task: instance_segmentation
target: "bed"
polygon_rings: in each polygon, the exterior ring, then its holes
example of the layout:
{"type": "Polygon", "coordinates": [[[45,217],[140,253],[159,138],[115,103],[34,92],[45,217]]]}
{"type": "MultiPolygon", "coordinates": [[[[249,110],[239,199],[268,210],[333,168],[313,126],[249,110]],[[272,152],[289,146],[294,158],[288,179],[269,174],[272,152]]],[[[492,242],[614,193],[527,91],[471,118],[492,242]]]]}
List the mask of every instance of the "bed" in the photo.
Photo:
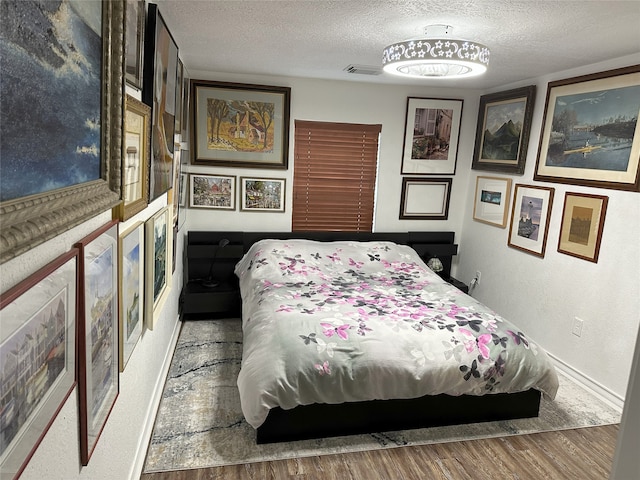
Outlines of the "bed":
{"type": "Polygon", "coordinates": [[[247,252],[235,267],[242,298],[243,354],[238,384],[243,412],[248,423],[257,429],[257,443],[283,441],[339,435],[536,416],[542,394],[554,399],[558,386],[557,376],[549,357],[512,324],[444,280],[428,268],[415,248],[391,241],[318,241],[301,238],[253,238],[247,239],[247,252]]]}

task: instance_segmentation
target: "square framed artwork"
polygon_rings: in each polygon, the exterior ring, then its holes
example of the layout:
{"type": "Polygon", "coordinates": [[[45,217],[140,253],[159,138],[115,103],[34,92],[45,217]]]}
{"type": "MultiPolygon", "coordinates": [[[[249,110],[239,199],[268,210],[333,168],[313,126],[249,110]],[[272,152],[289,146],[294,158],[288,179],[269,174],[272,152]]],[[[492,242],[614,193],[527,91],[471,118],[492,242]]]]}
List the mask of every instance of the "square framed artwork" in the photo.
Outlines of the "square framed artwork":
{"type": "Polygon", "coordinates": [[[455,175],[456,164],[463,100],[408,97],[407,104],[401,173],[419,175],[455,175]]]}
{"type": "Polygon", "coordinates": [[[567,192],[565,195],[561,226],[558,247],[558,252],[596,263],[598,259],[608,201],[608,197],[605,196],[571,192],[567,192]]]}
{"type": "Polygon", "coordinates": [[[486,176],[478,176],[476,179],[476,185],[473,215],[474,220],[502,228],[506,228],[510,202],[511,186],[512,180],[509,178],[486,176]]]}
{"type": "Polygon", "coordinates": [[[288,161],[290,98],[290,87],[286,87],[191,80],[193,157],[193,164],[239,167],[253,167],[277,169],[287,169],[288,161]]]}
{"type": "Polygon", "coordinates": [[[438,220],[446,220],[448,216],[452,182],[452,178],[444,178],[432,179],[403,177],[400,211],[399,219],[438,220]]]}
{"type": "Polygon", "coordinates": [[[481,95],[476,134],[475,149],[472,164],[472,169],[492,171],[522,175],[524,171],[536,90],[536,85],[516,89],[482,96],[481,95]]]}
{"type": "Polygon", "coordinates": [[[554,188],[529,185],[516,184],[512,206],[511,219],[508,242],[509,246],[540,257],[544,257],[548,233],[548,229],[554,194],[554,188]]]}
{"type": "Polygon", "coordinates": [[[640,192],[640,125],[637,120],[640,109],[640,64],[619,69],[552,82],[548,86],[543,123],[534,180],[640,192]]]}
{"type": "Polygon", "coordinates": [[[236,188],[236,176],[227,175],[190,174],[189,189],[189,208],[203,208],[229,210],[235,210],[236,188]]]}
{"type": "Polygon", "coordinates": [[[241,199],[241,205],[240,210],[245,211],[278,212],[285,212],[285,179],[263,178],[241,177],[241,191],[240,195],[241,199]]]}
{"type": "Polygon", "coordinates": [[[0,440],[0,476],[4,479],[17,479],[25,468],[64,404],[76,385],[76,341],[78,270],[78,250],[75,247],[4,293],[0,294],[0,348],[2,388],[2,434],[0,440]]]}
{"type": "Polygon", "coordinates": [[[81,287],[79,295],[78,336],[79,379],[80,441],[81,464],[87,466],[119,393],[119,359],[118,348],[119,344],[118,323],[119,304],[118,297],[118,221],[114,220],[90,234],[75,245],[80,251],[80,273],[81,287]]]}
{"type": "Polygon", "coordinates": [[[152,331],[171,290],[173,265],[173,245],[172,210],[171,205],[167,205],[148,219],[145,224],[145,304],[144,315],[146,327],[152,331]]]}

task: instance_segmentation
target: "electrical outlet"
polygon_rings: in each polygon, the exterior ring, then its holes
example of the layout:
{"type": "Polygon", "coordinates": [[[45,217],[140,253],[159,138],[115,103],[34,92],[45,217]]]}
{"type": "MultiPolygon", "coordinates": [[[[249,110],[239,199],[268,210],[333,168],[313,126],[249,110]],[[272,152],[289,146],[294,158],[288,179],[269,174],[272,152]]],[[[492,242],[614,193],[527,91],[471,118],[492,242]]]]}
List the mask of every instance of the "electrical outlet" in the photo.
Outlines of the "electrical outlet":
{"type": "Polygon", "coordinates": [[[480,271],[476,271],[475,276],[475,284],[478,285],[480,284],[481,277],[481,273],[480,271]]]}
{"type": "Polygon", "coordinates": [[[583,320],[577,317],[574,317],[573,327],[572,329],[572,333],[578,337],[581,337],[583,326],[583,320]]]}

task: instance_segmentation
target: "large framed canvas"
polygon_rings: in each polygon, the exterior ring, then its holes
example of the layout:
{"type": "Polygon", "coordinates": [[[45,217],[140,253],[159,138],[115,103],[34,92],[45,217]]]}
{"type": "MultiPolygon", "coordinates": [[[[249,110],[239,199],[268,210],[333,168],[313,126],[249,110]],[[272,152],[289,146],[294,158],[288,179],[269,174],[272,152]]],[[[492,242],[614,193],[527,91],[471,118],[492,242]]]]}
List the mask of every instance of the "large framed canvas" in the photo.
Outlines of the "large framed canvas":
{"type": "Polygon", "coordinates": [[[125,54],[125,78],[127,82],[134,87],[142,90],[144,52],[143,48],[144,44],[144,34],[146,13],[144,0],[126,0],[125,54]]]}
{"type": "Polygon", "coordinates": [[[608,201],[607,196],[570,192],[566,192],[565,197],[558,247],[559,252],[596,263],[598,260],[608,201]]]}
{"type": "Polygon", "coordinates": [[[504,177],[478,176],[476,179],[476,185],[473,215],[474,220],[484,223],[502,228],[506,228],[508,213],[508,208],[510,204],[510,196],[512,179],[504,177]]]}
{"type": "Polygon", "coordinates": [[[403,177],[402,182],[402,189],[399,219],[405,219],[428,220],[447,220],[451,193],[452,179],[448,178],[427,179],[421,178],[403,177]]]}
{"type": "Polygon", "coordinates": [[[193,157],[191,161],[195,164],[240,167],[253,167],[277,169],[286,169],[288,164],[290,88],[286,87],[191,80],[193,157]]]}
{"type": "Polygon", "coordinates": [[[152,108],[152,127],[149,184],[149,201],[153,200],[169,190],[173,184],[173,168],[176,100],[176,91],[178,60],[178,48],[156,4],[149,3],[148,7],[146,31],[144,48],[145,52],[144,64],[143,101],[152,108]]]}
{"type": "Polygon", "coordinates": [[[172,281],[173,234],[172,221],[172,210],[171,205],[167,205],[148,219],[145,224],[145,323],[148,330],[153,330],[171,289],[172,281]]]}
{"type": "Polygon", "coordinates": [[[544,257],[548,233],[548,229],[554,194],[554,188],[529,185],[516,184],[513,202],[508,242],[509,246],[540,257],[544,257]]]}
{"type": "Polygon", "coordinates": [[[190,208],[204,208],[230,210],[235,210],[236,186],[236,177],[229,175],[190,174],[189,205],[190,208]]]}
{"type": "Polygon", "coordinates": [[[0,108],[2,115],[0,126],[0,222],[0,264],[118,204],[121,197],[121,181],[120,177],[124,54],[124,0],[82,3],[84,8],[78,8],[78,2],[62,0],[58,2],[3,2],[3,34],[0,38],[2,54],[2,71],[0,85],[0,108]],[[25,17],[39,21],[24,22],[25,17]]]}
{"type": "Polygon", "coordinates": [[[463,100],[451,99],[439,99],[408,97],[407,102],[404,143],[401,170],[401,174],[428,175],[451,175],[455,174],[460,127],[463,104],[463,100]]]}
{"type": "Polygon", "coordinates": [[[285,212],[285,179],[245,177],[241,177],[240,181],[241,185],[241,202],[240,211],[246,211],[271,212],[285,212]]]}
{"type": "Polygon", "coordinates": [[[543,123],[534,180],[633,191],[640,191],[640,125],[638,118],[640,111],[640,64],[628,67],[548,83],[543,123]]]}
{"type": "Polygon", "coordinates": [[[80,424],[80,453],[82,465],[87,465],[114,405],[119,392],[118,315],[118,220],[113,220],[89,235],[75,245],[80,251],[80,274],[78,336],[78,372],[80,424]]]}
{"type": "Polygon", "coordinates": [[[475,149],[472,164],[473,169],[516,174],[520,175],[524,173],[528,143],[536,91],[536,86],[532,85],[507,91],[481,96],[476,133],[475,149]]]}
{"type": "Polygon", "coordinates": [[[123,371],[136,345],[142,334],[144,322],[144,246],[144,222],[137,222],[128,229],[120,234],[119,241],[119,300],[119,370],[123,371]]]}
{"type": "Polygon", "coordinates": [[[76,336],[78,268],[78,250],[73,248],[0,296],[0,423],[2,427],[0,438],[0,477],[4,479],[17,479],[23,471],[64,404],[76,385],[76,336]]]}

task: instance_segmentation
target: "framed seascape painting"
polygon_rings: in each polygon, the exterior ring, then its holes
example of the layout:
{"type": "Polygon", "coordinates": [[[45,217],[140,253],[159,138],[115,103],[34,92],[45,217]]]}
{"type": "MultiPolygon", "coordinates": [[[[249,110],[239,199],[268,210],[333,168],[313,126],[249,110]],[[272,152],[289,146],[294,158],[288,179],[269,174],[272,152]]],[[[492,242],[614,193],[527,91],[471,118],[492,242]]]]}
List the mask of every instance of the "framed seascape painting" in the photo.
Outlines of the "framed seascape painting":
{"type": "Polygon", "coordinates": [[[512,208],[511,221],[508,242],[509,246],[543,258],[545,253],[549,222],[553,203],[554,189],[552,188],[529,185],[516,184],[512,208]]]}
{"type": "Polygon", "coordinates": [[[533,85],[512,90],[481,96],[476,133],[475,149],[472,164],[472,169],[511,173],[520,175],[524,173],[528,143],[536,91],[537,86],[533,85]]]}
{"type": "Polygon", "coordinates": [[[118,317],[118,220],[113,220],[86,237],[75,245],[80,251],[80,273],[81,287],[79,293],[78,338],[79,378],[80,442],[81,464],[87,465],[96,446],[119,392],[118,317]]]}
{"type": "Polygon", "coordinates": [[[0,381],[2,397],[0,420],[2,428],[0,438],[0,477],[4,479],[18,479],[69,396],[76,386],[76,339],[78,268],[78,250],[74,248],[47,265],[0,296],[0,381]]]}
{"type": "Polygon", "coordinates": [[[548,83],[546,103],[534,180],[633,191],[640,191],[640,124],[638,118],[640,111],[640,64],[628,67],[548,83]]]}
{"type": "Polygon", "coordinates": [[[235,210],[236,184],[236,176],[220,175],[190,174],[189,204],[190,208],[205,208],[229,210],[235,210]]]}
{"type": "Polygon", "coordinates": [[[290,88],[284,87],[191,80],[191,89],[193,154],[192,163],[200,165],[208,165],[286,169],[288,164],[290,88]]]}
{"type": "Polygon", "coordinates": [[[455,175],[456,164],[463,100],[419,98],[409,97],[407,103],[404,144],[401,170],[401,174],[434,175],[455,175]]]}
{"type": "Polygon", "coordinates": [[[145,224],[145,302],[144,314],[146,327],[152,331],[168,296],[172,285],[173,230],[172,225],[172,210],[171,205],[167,205],[147,220],[145,224]]]}
{"type": "Polygon", "coordinates": [[[399,219],[406,219],[429,220],[446,220],[448,216],[452,182],[451,178],[426,179],[422,178],[413,178],[403,177],[400,211],[399,219]]]}
{"type": "Polygon", "coordinates": [[[496,226],[502,228],[506,227],[508,215],[508,208],[510,204],[510,197],[512,180],[508,178],[485,176],[478,176],[476,179],[476,185],[473,215],[474,220],[496,226]]]}
{"type": "Polygon", "coordinates": [[[559,252],[596,263],[598,259],[608,200],[606,196],[567,192],[565,196],[558,248],[559,252]]]}
{"type": "Polygon", "coordinates": [[[3,2],[3,34],[0,38],[2,54],[2,80],[0,84],[0,108],[2,115],[0,126],[0,225],[0,264],[118,204],[121,197],[120,167],[122,146],[123,87],[122,74],[124,67],[124,0],[97,2],[78,2],[62,0],[57,2],[39,2],[25,1],[3,2]]]}
{"type": "Polygon", "coordinates": [[[119,371],[124,371],[126,364],[142,334],[144,321],[144,226],[144,222],[137,222],[126,231],[120,234],[119,243],[120,260],[119,265],[119,296],[120,300],[119,321],[119,371]]]}
{"type": "Polygon", "coordinates": [[[145,0],[126,0],[125,58],[125,78],[127,82],[135,88],[142,89],[142,84],[144,52],[143,48],[144,42],[145,15],[145,0]]]}
{"type": "Polygon", "coordinates": [[[278,212],[285,212],[285,179],[241,177],[241,206],[240,210],[245,211],[278,212]]]}

